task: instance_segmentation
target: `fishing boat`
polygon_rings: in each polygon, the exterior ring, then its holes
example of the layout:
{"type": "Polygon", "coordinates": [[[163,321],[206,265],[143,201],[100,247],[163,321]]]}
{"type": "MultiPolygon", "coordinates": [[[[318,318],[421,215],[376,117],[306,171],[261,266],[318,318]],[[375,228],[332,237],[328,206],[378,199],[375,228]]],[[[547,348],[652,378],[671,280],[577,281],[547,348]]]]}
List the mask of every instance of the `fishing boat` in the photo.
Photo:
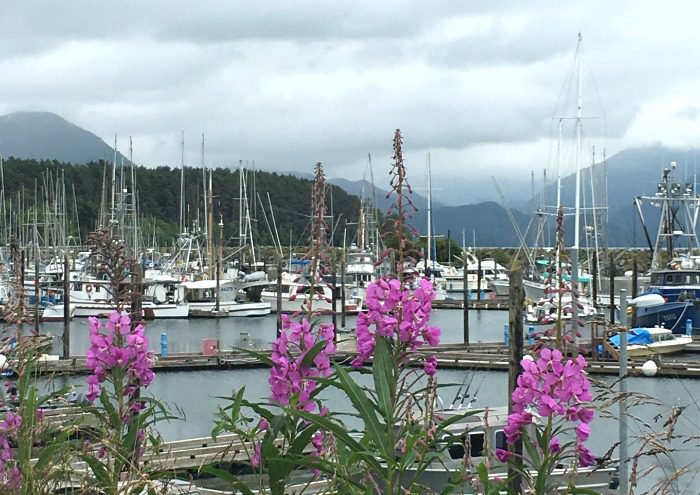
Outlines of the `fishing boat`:
{"type": "MultiPolygon", "coordinates": [[[[314,312],[325,314],[334,313],[333,302],[333,288],[327,283],[321,280],[312,285],[304,275],[296,273],[283,272],[281,278],[281,312],[286,313],[304,312],[308,310],[309,300],[313,301],[311,305],[314,312]]],[[[348,291],[345,306],[345,313],[354,314],[362,310],[362,295],[348,291]]],[[[262,300],[270,304],[277,310],[277,303],[278,295],[276,282],[271,282],[262,292],[262,300]]],[[[340,298],[336,297],[338,310],[340,310],[340,298]]]]}
{"type": "MultiPolygon", "coordinates": [[[[631,358],[646,358],[664,354],[678,353],[683,351],[693,340],[691,336],[681,335],[674,334],[670,329],[659,327],[653,327],[649,328],[636,328],[630,329],[627,333],[627,355],[631,358]]],[[[620,334],[615,334],[608,338],[608,343],[617,350],[620,344],[620,334]]]]}
{"type": "Polygon", "coordinates": [[[526,306],[525,317],[525,323],[529,325],[540,325],[555,323],[559,318],[559,308],[562,308],[561,320],[571,320],[573,313],[571,309],[575,303],[578,306],[577,319],[584,321],[594,319],[600,315],[597,309],[591,300],[585,297],[579,296],[575,302],[570,294],[565,294],[558,298],[543,298],[526,306]]]}
{"type": "Polygon", "coordinates": [[[661,180],[657,185],[657,192],[652,196],[641,196],[634,199],[646,233],[647,229],[642,212],[642,203],[647,202],[652,206],[660,208],[659,223],[655,245],[648,244],[653,253],[649,284],[641,295],[661,295],[665,304],[655,305],[635,305],[635,321],[637,326],[644,327],[662,326],[669,329],[674,333],[686,333],[686,326],[689,319],[693,329],[700,329],[700,255],[700,247],[695,226],[700,205],[700,196],[695,195],[693,183],[678,181],[674,175],[676,163],[671,161],[671,167],[664,168],[661,180]]]}
{"type": "Polygon", "coordinates": [[[195,313],[221,311],[228,312],[229,316],[238,316],[242,317],[255,316],[263,316],[269,314],[271,310],[270,302],[247,302],[237,298],[238,288],[231,280],[218,281],[206,279],[208,280],[186,281],[178,284],[178,302],[182,302],[187,304],[191,315],[195,313]]]}
{"type": "MultiPolygon", "coordinates": [[[[467,407],[451,408],[436,410],[435,415],[446,422],[455,421],[446,428],[443,444],[438,446],[435,458],[426,469],[419,473],[409,469],[406,473],[406,480],[412,480],[440,494],[453,480],[453,473],[462,470],[466,459],[475,467],[484,462],[490,465],[488,477],[493,481],[508,478],[508,465],[497,461],[492,454],[497,449],[507,449],[505,430],[508,417],[507,407],[499,406],[470,411],[467,407]]],[[[559,464],[551,473],[552,479],[558,480],[560,484],[555,493],[566,493],[571,485],[603,494],[617,493],[618,473],[616,463],[612,462],[607,464],[600,462],[588,467],[578,467],[574,469],[572,465],[559,464]]],[[[475,493],[471,480],[465,478],[464,482],[458,487],[454,487],[447,493],[475,493]]]]}
{"type": "MultiPolygon", "coordinates": [[[[78,278],[72,281],[70,290],[71,306],[74,317],[88,317],[104,315],[114,310],[117,305],[113,295],[111,285],[106,281],[91,277],[89,278],[78,278]]],[[[144,291],[141,302],[141,308],[146,319],[181,318],[188,318],[189,306],[173,297],[173,289],[168,289],[168,284],[162,281],[157,283],[149,281],[143,281],[144,291]]]]}

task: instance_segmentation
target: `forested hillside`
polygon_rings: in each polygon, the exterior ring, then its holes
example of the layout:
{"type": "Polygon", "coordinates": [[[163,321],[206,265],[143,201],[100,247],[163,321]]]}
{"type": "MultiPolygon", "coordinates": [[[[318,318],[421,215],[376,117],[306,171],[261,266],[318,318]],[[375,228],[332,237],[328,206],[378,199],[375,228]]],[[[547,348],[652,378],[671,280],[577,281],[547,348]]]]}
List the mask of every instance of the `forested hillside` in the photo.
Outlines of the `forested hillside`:
{"type": "MultiPolygon", "coordinates": [[[[46,191],[54,191],[63,179],[67,208],[66,216],[73,232],[77,232],[76,216],[79,222],[81,237],[98,226],[103,189],[107,191],[104,202],[111,204],[111,163],[93,162],[83,165],[74,165],[51,161],[26,160],[10,158],[4,161],[4,194],[8,215],[17,215],[18,210],[32,209],[36,199],[39,222],[46,207],[46,191]]],[[[263,209],[271,225],[273,221],[267,198],[269,194],[280,239],[283,245],[303,246],[308,242],[312,181],[275,173],[246,171],[245,175],[250,214],[258,242],[272,244],[263,209]]],[[[177,235],[180,213],[181,170],[168,167],[147,168],[137,166],[135,170],[137,203],[145,238],[151,239],[154,229],[160,244],[169,244],[177,235]]],[[[213,170],[213,201],[214,223],[223,222],[224,237],[230,245],[237,241],[240,211],[239,204],[239,170],[218,168],[213,170]]],[[[338,226],[335,232],[335,244],[342,242],[344,223],[357,221],[360,200],[335,186],[330,186],[327,194],[328,212],[332,207],[334,223],[338,226]]],[[[185,167],[185,199],[187,224],[190,229],[198,222],[201,226],[204,219],[203,169],[185,167]]],[[[124,173],[127,189],[131,190],[131,171],[127,168],[124,173]]]]}

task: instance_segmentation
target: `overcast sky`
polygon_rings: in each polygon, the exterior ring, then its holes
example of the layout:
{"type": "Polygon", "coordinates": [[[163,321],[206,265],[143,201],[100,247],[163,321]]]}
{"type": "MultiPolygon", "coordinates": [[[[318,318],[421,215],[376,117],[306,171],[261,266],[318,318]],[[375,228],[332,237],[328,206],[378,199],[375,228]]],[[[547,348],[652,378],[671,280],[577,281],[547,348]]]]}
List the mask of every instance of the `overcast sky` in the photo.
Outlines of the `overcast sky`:
{"type": "Polygon", "coordinates": [[[0,113],[24,110],[51,111],[111,142],[115,133],[120,136],[121,150],[126,152],[128,136],[134,137],[134,162],[145,165],[180,165],[180,131],[185,133],[187,164],[200,165],[201,134],[205,134],[207,164],[223,166],[253,159],[259,169],[312,173],[314,162],[323,161],[328,176],[359,179],[365,171],[368,153],[372,154],[375,180],[381,188],[390,165],[393,129],[402,128],[409,176],[417,187],[425,183],[426,155],[430,149],[434,184],[449,199],[459,185],[496,175],[501,181],[529,180],[530,171],[552,166],[559,116],[575,117],[574,57],[579,30],[583,37],[584,150],[606,148],[608,155],[625,148],[647,144],[696,147],[700,134],[700,33],[697,29],[700,7],[697,2],[621,1],[564,2],[560,1],[256,1],[2,1],[0,20],[0,113]]]}

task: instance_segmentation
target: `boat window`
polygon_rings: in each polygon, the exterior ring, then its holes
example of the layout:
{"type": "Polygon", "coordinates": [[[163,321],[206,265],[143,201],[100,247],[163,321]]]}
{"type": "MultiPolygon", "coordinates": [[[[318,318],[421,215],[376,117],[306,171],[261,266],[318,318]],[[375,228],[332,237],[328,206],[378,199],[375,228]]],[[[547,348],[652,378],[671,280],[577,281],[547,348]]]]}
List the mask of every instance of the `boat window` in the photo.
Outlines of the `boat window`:
{"type": "Polygon", "coordinates": [[[465,454],[465,446],[464,448],[465,435],[461,435],[460,440],[455,443],[451,443],[448,447],[448,452],[451,459],[463,459],[465,454]]]}
{"type": "MultiPolygon", "coordinates": [[[[484,454],[484,443],[485,439],[483,431],[460,436],[460,441],[453,443],[448,446],[448,451],[451,459],[462,459],[465,455],[465,442],[468,441],[470,456],[473,457],[482,457],[484,454]]],[[[503,442],[505,442],[505,437],[503,437],[503,442]]]]}
{"type": "Polygon", "coordinates": [[[497,430],[495,433],[495,448],[497,449],[501,449],[506,450],[507,448],[506,436],[503,430],[497,430]]]}
{"type": "Polygon", "coordinates": [[[478,433],[470,433],[469,435],[470,457],[479,457],[483,456],[484,446],[484,435],[483,431],[478,433]]]}

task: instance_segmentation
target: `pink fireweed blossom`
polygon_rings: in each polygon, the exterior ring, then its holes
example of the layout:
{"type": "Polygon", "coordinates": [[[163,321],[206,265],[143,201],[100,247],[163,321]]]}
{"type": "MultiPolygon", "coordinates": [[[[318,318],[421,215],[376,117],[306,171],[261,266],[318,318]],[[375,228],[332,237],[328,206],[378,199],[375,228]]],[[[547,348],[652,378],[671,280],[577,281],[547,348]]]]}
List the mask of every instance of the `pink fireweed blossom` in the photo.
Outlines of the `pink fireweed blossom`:
{"type": "MultiPolygon", "coordinates": [[[[587,404],[593,399],[590,390],[590,383],[585,372],[586,360],[580,354],[574,359],[563,359],[562,353],[558,349],[541,348],[536,360],[521,360],[523,371],[518,378],[516,388],[512,394],[513,412],[508,418],[508,423],[505,429],[507,443],[512,444],[521,436],[524,427],[533,422],[533,415],[528,411],[535,410],[542,417],[558,418],[571,423],[576,432],[579,463],[584,467],[590,464],[592,456],[583,443],[590,435],[590,424],[594,415],[593,410],[587,404]]],[[[559,440],[554,436],[550,441],[548,448],[551,453],[559,453],[561,446],[559,440]]]]}
{"type": "MultiPolygon", "coordinates": [[[[13,456],[12,443],[16,444],[23,424],[22,417],[14,411],[8,411],[2,421],[0,421],[0,491],[3,493],[18,493],[21,486],[21,482],[22,478],[20,469],[16,461],[13,456]]],[[[35,428],[39,431],[43,426],[43,411],[37,409],[36,414],[37,422],[35,428]]]]}
{"type": "Polygon", "coordinates": [[[287,405],[294,401],[297,408],[309,412],[314,412],[317,408],[317,404],[312,398],[317,385],[317,378],[325,378],[331,375],[331,364],[330,357],[335,353],[336,349],[333,339],[334,335],[334,326],[330,323],[322,323],[313,327],[305,317],[299,322],[293,320],[287,315],[282,315],[282,326],[279,337],[272,345],[272,364],[268,381],[271,389],[271,397],[272,401],[282,405],[287,405]],[[326,343],[313,358],[310,362],[306,363],[305,359],[308,353],[317,343],[322,341],[326,343]]]}
{"type": "MultiPolygon", "coordinates": [[[[358,356],[352,361],[353,367],[358,368],[375,352],[375,340],[378,336],[396,340],[397,344],[406,350],[413,351],[424,345],[435,346],[439,344],[440,336],[440,329],[429,325],[434,295],[432,283],[428,278],[422,278],[414,291],[404,288],[398,279],[380,279],[368,285],[366,299],[367,311],[360,313],[357,318],[356,331],[358,356]]],[[[429,374],[434,374],[437,361],[429,358],[425,362],[424,370],[429,374]]]]}
{"type": "MultiPolygon", "coordinates": [[[[152,368],[155,360],[153,354],[148,351],[148,341],[144,334],[144,326],[140,324],[132,329],[130,317],[125,313],[114,312],[109,315],[108,321],[104,324],[97,318],[93,317],[89,318],[89,336],[91,344],[87,352],[86,364],[91,373],[87,379],[88,388],[87,399],[92,402],[98,397],[101,391],[101,384],[108,379],[111,371],[119,367],[129,379],[129,384],[121,392],[124,396],[133,397],[139,388],[148,386],[154,379],[152,368]]],[[[132,412],[138,412],[140,406],[134,404],[132,412]]]]}

